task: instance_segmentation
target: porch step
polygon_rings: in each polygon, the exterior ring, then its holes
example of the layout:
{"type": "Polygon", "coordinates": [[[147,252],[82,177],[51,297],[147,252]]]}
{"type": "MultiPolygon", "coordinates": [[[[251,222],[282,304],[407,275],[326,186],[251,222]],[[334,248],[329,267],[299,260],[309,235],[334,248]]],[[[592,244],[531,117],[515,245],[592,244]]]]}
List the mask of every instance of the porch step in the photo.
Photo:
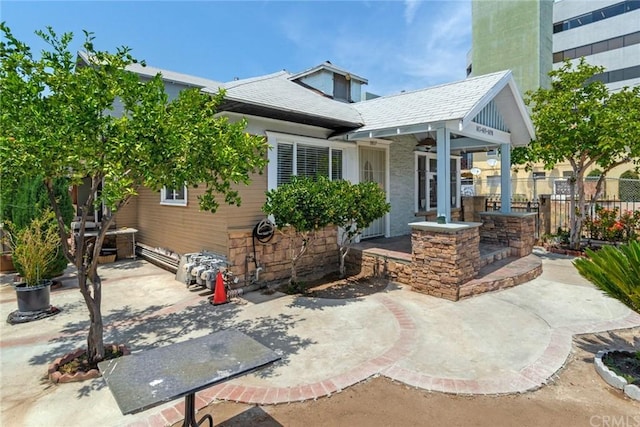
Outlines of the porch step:
{"type": "Polygon", "coordinates": [[[496,262],[504,259],[510,256],[510,249],[509,247],[490,245],[480,245],[480,262],[479,267],[482,268],[488,265],[492,264],[496,262]]]}
{"type": "Polygon", "coordinates": [[[542,272],[542,260],[535,255],[532,254],[522,258],[508,257],[496,261],[481,268],[477,277],[463,284],[459,290],[459,300],[476,295],[484,293],[509,288],[529,281],[539,276],[542,272]]]}

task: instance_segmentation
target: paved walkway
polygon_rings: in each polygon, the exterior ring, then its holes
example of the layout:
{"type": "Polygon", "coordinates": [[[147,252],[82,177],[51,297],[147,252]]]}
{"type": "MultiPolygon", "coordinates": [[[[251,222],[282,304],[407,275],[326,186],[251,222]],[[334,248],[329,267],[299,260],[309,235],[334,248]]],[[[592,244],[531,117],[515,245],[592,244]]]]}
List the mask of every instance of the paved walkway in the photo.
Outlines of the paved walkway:
{"type": "MultiPolygon", "coordinates": [[[[173,279],[172,275],[143,262],[124,262],[101,267],[104,283],[105,342],[126,342],[135,353],[233,326],[282,354],[282,360],[268,368],[197,393],[197,407],[202,407],[218,399],[260,404],[270,404],[307,400],[333,394],[377,374],[426,390],[462,394],[491,394],[523,392],[541,387],[563,365],[571,350],[571,335],[640,326],[640,316],[598,291],[578,276],[567,257],[543,255],[544,272],[539,278],[514,288],[455,302],[429,297],[390,284],[385,292],[354,300],[330,300],[280,295],[264,296],[253,292],[238,303],[212,307],[204,298],[173,279]]],[[[82,383],[53,385],[42,379],[48,363],[59,355],[84,345],[87,314],[82,299],[72,280],[65,280],[63,289],[52,292],[52,303],[64,310],[56,316],[25,325],[0,325],[0,393],[3,425],[77,425],[81,423],[101,426],[146,425],[160,426],[183,419],[183,402],[173,402],[135,415],[123,416],[102,379],[82,383]]],[[[0,315],[5,317],[15,309],[15,294],[9,285],[0,286],[0,315]]]]}

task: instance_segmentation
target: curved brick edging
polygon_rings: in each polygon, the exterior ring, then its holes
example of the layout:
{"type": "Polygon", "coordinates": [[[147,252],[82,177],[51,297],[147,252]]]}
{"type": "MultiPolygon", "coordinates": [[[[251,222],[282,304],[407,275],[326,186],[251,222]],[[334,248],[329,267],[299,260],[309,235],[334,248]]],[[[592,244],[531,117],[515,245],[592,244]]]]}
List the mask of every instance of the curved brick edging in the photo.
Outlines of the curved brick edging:
{"type": "MultiPolygon", "coordinates": [[[[197,411],[209,405],[217,400],[223,400],[249,404],[266,405],[305,401],[332,395],[382,372],[411,351],[416,332],[416,325],[404,307],[385,296],[380,296],[379,300],[384,307],[392,313],[399,327],[399,336],[395,343],[385,352],[381,355],[365,362],[357,367],[339,375],[318,382],[290,387],[266,387],[244,386],[227,383],[217,385],[197,393],[195,404],[197,411]]],[[[130,427],[137,426],[158,426],[171,425],[184,419],[184,402],[181,401],[170,407],[149,416],[146,421],[140,421],[129,424],[130,427]]]]}
{"type": "MultiPolygon", "coordinates": [[[[92,369],[86,372],[78,372],[74,374],[63,373],[59,371],[59,367],[86,353],[87,349],[79,349],[56,359],[48,368],[48,376],[50,381],[54,383],[62,383],[79,382],[100,377],[102,373],[97,369],[92,369]]],[[[123,356],[130,355],[130,350],[125,345],[111,344],[105,344],[105,348],[110,346],[113,349],[121,352],[123,356]]]]}
{"type": "Polygon", "coordinates": [[[331,395],[360,382],[380,372],[405,355],[410,350],[412,341],[414,337],[416,328],[415,324],[404,308],[397,304],[387,297],[381,297],[380,301],[384,307],[392,313],[399,327],[399,337],[393,345],[383,354],[367,361],[357,367],[339,375],[313,383],[290,387],[264,387],[242,386],[230,384],[222,384],[207,390],[212,392],[206,397],[211,397],[215,400],[227,400],[250,404],[275,404],[309,400],[331,395]]]}
{"type": "Polygon", "coordinates": [[[549,342],[542,355],[532,363],[519,371],[499,376],[489,379],[461,379],[442,377],[437,377],[397,366],[392,366],[381,373],[392,379],[424,390],[464,395],[483,394],[503,394],[520,393],[537,389],[546,383],[553,374],[562,367],[571,349],[571,336],[557,330],[552,332],[549,342]]]}
{"type": "MultiPolygon", "coordinates": [[[[585,329],[608,330],[621,329],[640,326],[640,315],[632,312],[623,318],[568,328],[553,329],[547,345],[539,358],[532,363],[518,371],[488,379],[458,379],[432,376],[398,366],[396,362],[403,359],[413,351],[417,328],[413,319],[405,308],[386,296],[380,295],[376,298],[392,313],[399,327],[399,336],[395,343],[384,353],[345,373],[315,383],[289,387],[265,387],[243,386],[226,383],[209,388],[196,394],[196,411],[200,410],[218,400],[225,400],[251,404],[264,405],[297,402],[329,396],[378,374],[414,387],[430,391],[464,395],[484,394],[491,395],[521,393],[536,390],[546,384],[553,375],[563,367],[571,351],[574,334],[585,333],[585,329]]],[[[146,421],[133,422],[130,426],[159,426],[172,425],[184,418],[184,402],[181,401],[168,408],[149,416],[146,421]]]]}

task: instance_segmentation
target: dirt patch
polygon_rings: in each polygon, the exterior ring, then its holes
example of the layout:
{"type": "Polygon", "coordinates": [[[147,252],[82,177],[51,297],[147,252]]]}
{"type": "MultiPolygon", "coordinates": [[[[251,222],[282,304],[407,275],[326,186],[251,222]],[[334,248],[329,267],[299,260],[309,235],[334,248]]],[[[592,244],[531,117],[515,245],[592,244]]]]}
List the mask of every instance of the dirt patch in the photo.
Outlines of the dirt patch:
{"type": "Polygon", "coordinates": [[[291,294],[302,294],[309,297],[333,299],[343,299],[364,297],[385,290],[389,284],[388,280],[376,277],[357,275],[344,278],[340,278],[338,273],[331,273],[320,278],[316,279],[298,282],[297,286],[283,285],[279,288],[283,292],[291,294]]]}
{"type": "Polygon", "coordinates": [[[328,281],[326,279],[320,284],[314,285],[308,288],[305,294],[308,296],[319,298],[342,299],[363,297],[369,295],[385,290],[388,285],[388,281],[382,278],[359,276],[354,276],[343,279],[336,278],[328,281]]]}
{"type": "Polygon", "coordinates": [[[269,406],[257,406],[224,402],[215,403],[199,412],[197,420],[205,413],[213,413],[216,425],[227,426],[243,426],[250,425],[260,427],[309,425],[338,426],[401,426],[420,425],[443,426],[563,426],[588,426],[603,427],[609,425],[640,426],[640,403],[630,399],[604,382],[596,372],[593,363],[594,355],[603,348],[617,348],[640,349],[640,327],[626,330],[608,333],[584,335],[575,338],[572,352],[565,367],[554,376],[547,385],[536,391],[517,395],[487,396],[458,396],[415,389],[383,377],[377,377],[351,387],[330,397],[306,402],[269,406]]]}

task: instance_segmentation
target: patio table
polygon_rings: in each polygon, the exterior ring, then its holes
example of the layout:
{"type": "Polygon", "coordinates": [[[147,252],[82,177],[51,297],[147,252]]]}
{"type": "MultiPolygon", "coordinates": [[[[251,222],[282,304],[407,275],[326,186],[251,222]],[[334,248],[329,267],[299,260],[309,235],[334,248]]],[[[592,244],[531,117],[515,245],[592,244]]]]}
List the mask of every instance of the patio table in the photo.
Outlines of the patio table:
{"type": "Polygon", "coordinates": [[[185,415],[184,426],[198,426],[206,420],[213,426],[213,418],[208,414],[197,423],[195,419],[195,393],[208,387],[251,372],[272,363],[281,358],[276,353],[244,334],[236,330],[228,329],[205,336],[126,356],[101,362],[97,364],[122,413],[126,415],[143,411],[158,405],[185,396],[185,415]]]}

